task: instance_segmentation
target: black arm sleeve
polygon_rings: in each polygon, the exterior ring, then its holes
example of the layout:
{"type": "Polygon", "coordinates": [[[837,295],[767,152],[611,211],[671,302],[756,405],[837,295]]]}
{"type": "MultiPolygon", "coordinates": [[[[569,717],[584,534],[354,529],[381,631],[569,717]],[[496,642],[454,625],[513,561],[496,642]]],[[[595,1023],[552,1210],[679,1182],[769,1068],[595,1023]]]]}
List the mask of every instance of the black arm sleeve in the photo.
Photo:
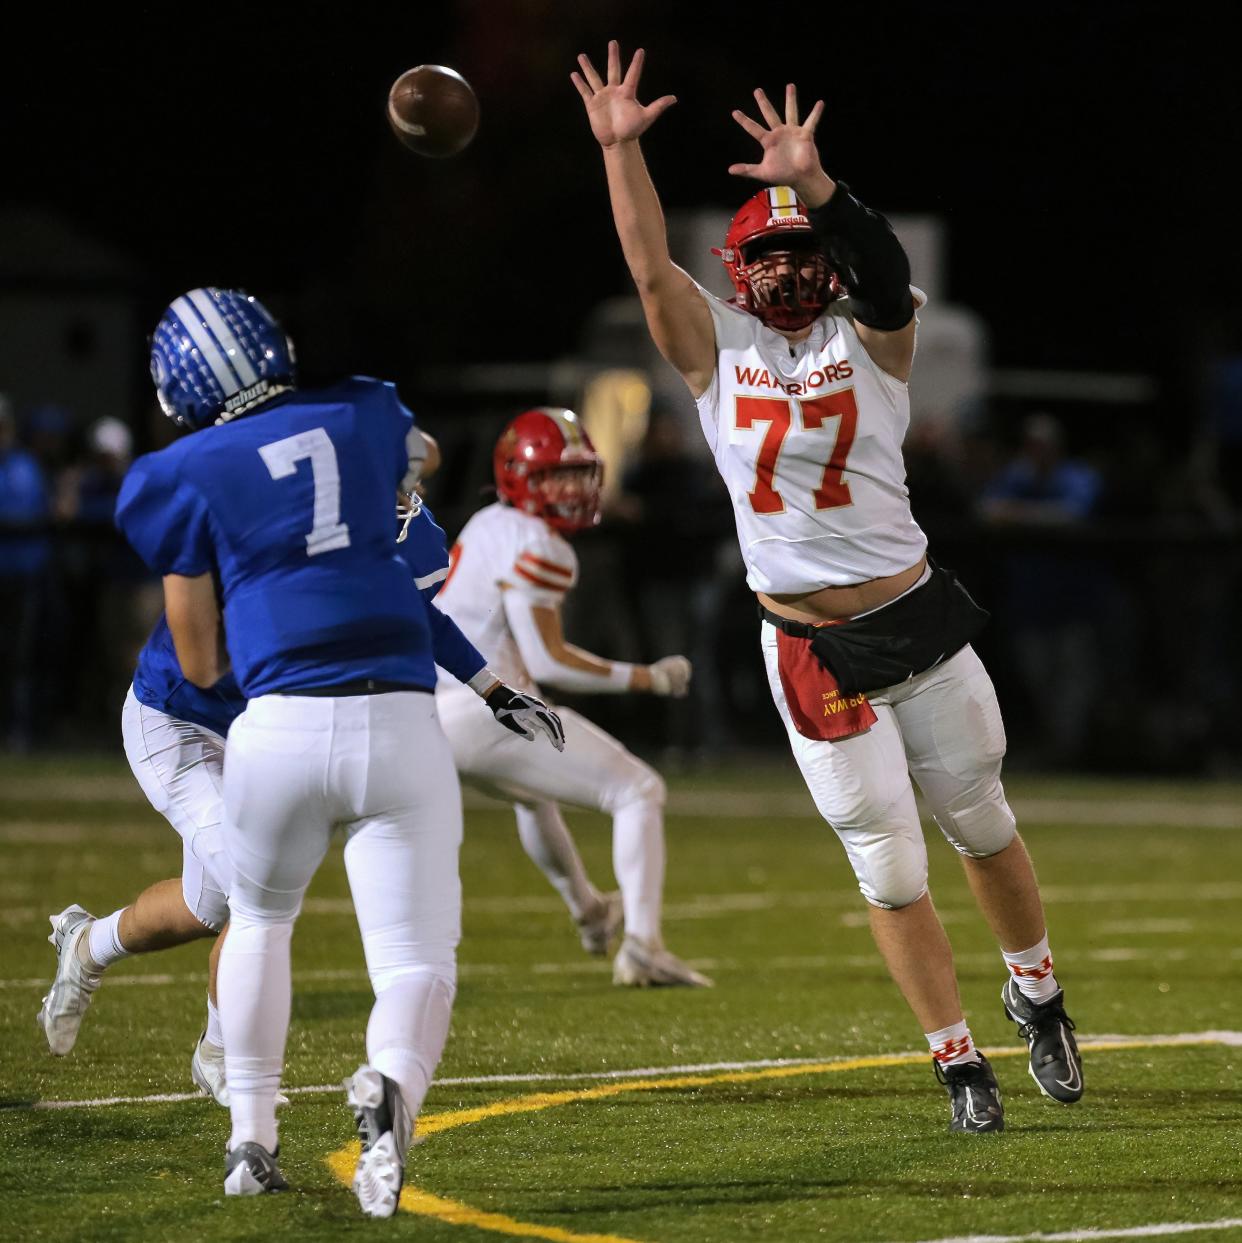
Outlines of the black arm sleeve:
{"type": "Polygon", "coordinates": [[[845,184],[838,182],[835,191],[826,204],[808,211],[811,224],[822,243],[831,265],[849,290],[851,311],[857,322],[880,331],[896,331],[908,325],[914,314],[909,262],[902,246],[885,217],[865,207],[849,191],[845,184]]]}

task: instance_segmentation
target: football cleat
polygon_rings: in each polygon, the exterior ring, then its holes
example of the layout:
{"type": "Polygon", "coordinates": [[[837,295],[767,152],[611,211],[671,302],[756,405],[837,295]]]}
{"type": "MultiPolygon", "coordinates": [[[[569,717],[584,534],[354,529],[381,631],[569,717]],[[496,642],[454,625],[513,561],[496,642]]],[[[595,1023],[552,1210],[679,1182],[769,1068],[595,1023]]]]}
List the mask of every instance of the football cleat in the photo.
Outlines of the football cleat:
{"type": "Polygon", "coordinates": [[[51,1052],[59,1057],[68,1054],[74,1046],[82,1020],[102,977],[89,974],[80,955],[80,943],[96,919],[75,903],[57,915],[49,917],[53,930],[48,940],[56,949],[58,960],[57,971],[49,992],[43,999],[37,1021],[45,1033],[51,1052]]]}
{"type": "Polygon", "coordinates": [[[1004,1130],[1004,1112],[997,1080],[987,1059],[981,1055],[978,1062],[956,1064],[943,1067],[933,1059],[933,1068],[939,1082],[946,1086],[951,1104],[950,1132],[973,1133],[999,1132],[1004,1130]]]}
{"type": "Polygon", "coordinates": [[[226,1176],[224,1186],[225,1194],[233,1196],[251,1196],[288,1190],[288,1184],[277,1165],[279,1145],[274,1153],[270,1153],[256,1141],[246,1141],[234,1149],[226,1151],[226,1176]]]}
{"type": "Polygon", "coordinates": [[[624,920],[622,899],[619,891],[600,896],[600,904],[594,914],[577,921],[582,947],[587,953],[597,956],[606,956],[612,942],[622,929],[624,920]]]}
{"type": "Polygon", "coordinates": [[[714,982],[708,977],[700,973],[666,949],[631,935],[626,935],[613,963],[613,981],[615,985],[632,987],[665,986],[712,987],[714,982]]]}
{"type": "Polygon", "coordinates": [[[1027,1043],[1030,1055],[1029,1072],[1043,1094],[1051,1099],[1067,1104],[1077,1102],[1083,1094],[1082,1060],[1073,1034],[1075,1025],[1065,1012],[1063,990],[1059,990],[1046,1003],[1035,1003],[1021,992],[1016,979],[1012,976],[1001,990],[1006,1016],[1018,1026],[1018,1033],[1027,1043]]]}
{"type": "Polygon", "coordinates": [[[396,1083],[371,1066],[363,1064],[353,1076],[345,1081],[348,1103],[352,1109],[362,1147],[353,1181],[353,1188],[365,1215],[386,1218],[396,1213],[403,1179],[406,1155],[413,1128],[396,1083]]]}
{"type": "MultiPolygon", "coordinates": [[[[196,1044],[191,1063],[191,1078],[202,1094],[209,1097],[222,1107],[229,1108],[230,1096],[227,1083],[223,1048],[208,1041],[204,1030],[196,1044]]],[[[275,1097],[275,1104],[279,1106],[288,1104],[288,1097],[278,1091],[275,1097]]]]}

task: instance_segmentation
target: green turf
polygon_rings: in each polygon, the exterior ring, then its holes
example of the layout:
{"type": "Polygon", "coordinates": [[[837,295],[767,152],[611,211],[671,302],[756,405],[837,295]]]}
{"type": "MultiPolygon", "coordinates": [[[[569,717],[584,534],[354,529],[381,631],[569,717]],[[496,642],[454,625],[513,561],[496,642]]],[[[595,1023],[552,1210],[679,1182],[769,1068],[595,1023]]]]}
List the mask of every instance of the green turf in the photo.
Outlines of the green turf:
{"type": "MultiPolygon", "coordinates": [[[[1004,1235],[1242,1217],[1242,1049],[1217,1046],[1094,1053],[1087,1062],[1088,1098],[1070,1110],[1042,1100],[1018,1058],[997,1060],[1011,1128],[1003,1137],[949,1137],[945,1100],[925,1064],[627,1094],[483,1122],[430,1137],[411,1161],[411,1181],[437,1195],[527,1222],[654,1243],[748,1239],[883,1243],[981,1233],[1004,1235]]],[[[921,1036],[878,964],[843,853],[806,807],[796,776],[782,765],[671,782],[667,941],[718,979],[712,992],[628,992],[611,987],[607,964],[587,961],[545,884],[520,852],[508,813],[491,807],[470,810],[463,862],[466,896],[461,988],[441,1075],[556,1074],[787,1057],[835,1058],[920,1049],[921,1036]],[[724,815],[760,806],[772,815],[724,815]]],[[[1242,1027],[1242,832],[1219,826],[1242,801],[1237,787],[1026,780],[1013,783],[1014,797],[1050,818],[1022,824],[1048,894],[1053,946],[1081,1034],[1156,1034],[1242,1027]],[[1151,821],[1180,806],[1197,811],[1183,824],[1151,821]]],[[[0,1094],[7,1103],[188,1091],[188,1055],[201,1024],[206,943],[119,964],[103,984],[72,1056],[53,1060],[32,1020],[53,965],[45,915],[74,900],[102,915],[179,866],[179,842],[115,762],[0,761],[0,980],[0,1094]]],[[[468,1242],[501,1236],[410,1214],[388,1223],[367,1223],[323,1162],[352,1132],[340,1095],[299,1095],[282,1113],[283,1166],[295,1193],[256,1201],[225,1201],[220,1190],[226,1114],[204,1101],[0,1113],[1,1237],[70,1240],[325,1240],[375,1234],[468,1242]]],[[[360,1061],[369,992],[338,850],[317,876],[294,941],[295,999],[285,1082],[303,1086],[336,1082],[360,1061]]],[[[932,842],[933,889],[957,951],[963,995],[977,1040],[1014,1047],[997,998],[1004,973],[950,849],[932,842]]],[[[502,1101],[547,1085],[433,1087],[428,1113],[502,1101]]],[[[608,878],[607,823],[586,815],[571,817],[592,873],[608,878]]],[[[1242,1238],[1238,1230],[1188,1235],[1194,1239],[1242,1238]]]]}

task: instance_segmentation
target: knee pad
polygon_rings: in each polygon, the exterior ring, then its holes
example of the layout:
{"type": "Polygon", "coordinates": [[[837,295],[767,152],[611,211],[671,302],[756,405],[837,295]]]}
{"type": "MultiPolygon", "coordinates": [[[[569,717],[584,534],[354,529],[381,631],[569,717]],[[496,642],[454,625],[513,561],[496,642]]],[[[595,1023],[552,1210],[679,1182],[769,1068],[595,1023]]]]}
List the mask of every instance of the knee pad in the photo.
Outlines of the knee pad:
{"type": "Polygon", "coordinates": [[[626,774],[626,781],[613,801],[613,811],[637,803],[650,803],[663,808],[667,795],[667,787],[662,777],[651,767],[639,760],[634,760],[631,771],[626,774]]]}
{"type": "Polygon", "coordinates": [[[426,989],[446,995],[450,1004],[455,996],[457,985],[457,969],[454,955],[446,962],[413,964],[385,969],[377,969],[369,972],[374,993],[377,997],[397,986],[426,989]]]}
{"type": "Polygon", "coordinates": [[[871,905],[884,909],[900,909],[918,900],[927,890],[928,876],[926,851],[920,834],[917,841],[902,833],[890,833],[865,843],[845,843],[863,897],[871,905]]]}
{"type": "Polygon", "coordinates": [[[967,857],[981,859],[997,854],[1008,846],[1016,837],[1016,820],[1007,802],[999,779],[994,777],[982,794],[976,789],[970,793],[976,797],[961,800],[967,805],[938,809],[935,818],[944,836],[959,853],[967,857]]]}

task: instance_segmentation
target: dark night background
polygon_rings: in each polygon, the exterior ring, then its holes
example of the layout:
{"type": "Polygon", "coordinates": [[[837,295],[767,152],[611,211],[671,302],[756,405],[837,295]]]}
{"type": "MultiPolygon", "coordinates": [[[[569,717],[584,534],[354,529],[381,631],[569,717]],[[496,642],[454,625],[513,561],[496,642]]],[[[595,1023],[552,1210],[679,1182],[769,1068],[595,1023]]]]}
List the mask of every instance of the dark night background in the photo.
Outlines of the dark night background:
{"type": "Polygon", "coordinates": [[[131,256],[142,273],[150,321],[173,295],[197,283],[241,284],[282,305],[303,333],[305,366],[404,374],[428,362],[545,358],[572,350],[583,308],[628,284],[608,215],[600,161],[568,77],[579,49],[601,59],[607,36],[649,49],[644,98],[671,91],[681,100],[644,144],[667,207],[738,204],[748,189],[723,171],[752,145],[728,117],[759,83],[775,93],[788,78],[829,104],[820,143],[827,168],[883,211],[942,213],[950,225],[951,295],[989,320],[998,364],[1166,369],[1197,318],[1231,304],[1242,270],[1225,183],[1238,113],[1225,31],[1187,25],[1184,6],[1046,5],[1021,17],[981,5],[718,5],[478,0],[453,4],[329,4],[214,6],[204,16],[165,6],[127,6],[10,47],[4,83],[6,201],[52,209],[131,256]],[[474,147],[454,161],[421,161],[398,148],[382,119],[387,86],[401,70],[420,62],[451,63],[481,97],[482,125],[474,147]]]}
{"type": "MultiPolygon", "coordinates": [[[[294,336],[305,382],[357,371],[392,378],[447,452],[431,498],[452,535],[476,504],[498,418],[550,397],[534,383],[477,397],[484,363],[537,364],[580,356],[592,308],[631,289],[609,216],[601,159],[568,76],[582,50],[602,65],[609,36],[649,52],[641,99],[674,92],[680,100],[643,142],[665,209],[736,208],[756,187],[724,171],[754,149],[728,113],[796,81],[804,105],[827,100],[818,140],[826,169],[882,212],[940,217],[947,234],[946,295],[986,324],[994,383],[965,440],[920,462],[907,442],[915,515],[998,618],[983,646],[1019,747],[1056,763],[1182,768],[1235,767],[1242,743],[1234,706],[1242,675],[1233,635],[1242,613],[1242,258],[1232,186],[1240,126],[1232,32],[1190,5],[981,5],[675,4],[662,0],[461,0],[434,4],[120,5],[85,17],[54,9],[7,33],[0,76],[0,290],[11,340],[0,378],[20,445],[41,458],[48,480],[75,483],[91,422],[110,415],[129,424],[137,453],[168,437],[145,380],[145,336],[171,298],[198,284],[238,285],[263,298],[294,336]],[[1011,380],[1052,375],[1066,450],[1101,480],[1098,505],[1048,527],[989,522],[981,506],[1042,400],[1011,380]],[[383,117],[389,84],[416,63],[450,64],[476,88],[483,118],[473,146],[449,161],[419,159],[398,146],[383,117]],[[70,436],[51,449],[36,408],[41,370],[95,362],[124,354],[131,396],[124,410],[87,397],[71,412],[70,436]],[[1084,686],[1080,721],[1054,746],[1038,705],[1040,678],[1084,686]],[[106,339],[76,320],[74,307],[116,295],[127,309],[106,339]],[[11,343],[27,306],[65,312],[18,353],[11,343]],[[1088,373],[1120,378],[1137,396],[1098,402],[1074,387],[1088,373]],[[1044,637],[1061,627],[1064,651],[1010,650],[1024,620],[1044,637]],[[1160,710],[1144,688],[1161,669],[1175,669],[1173,707],[1160,710]]],[[[37,608],[19,582],[6,623],[37,636],[13,664],[67,669],[45,687],[18,691],[0,721],[14,742],[82,738],[63,722],[108,721],[130,665],[108,624],[84,642],[79,615],[101,608],[116,574],[71,551],[75,536],[108,527],[71,498],[46,510],[58,550],[37,608]],[[83,705],[76,686],[100,661],[118,666],[83,705]]],[[[659,580],[632,552],[659,537],[617,510],[582,545],[583,561],[631,605],[661,580],[666,615],[691,563],[704,573],[731,524],[710,491],[688,503],[675,488],[663,496],[665,532],[693,509],[659,580]]],[[[764,715],[742,741],[775,738],[754,658],[752,609],[734,566],[709,611],[727,619],[707,658],[721,666],[713,701],[697,706],[711,722],[764,715]]],[[[621,658],[652,660],[667,637],[639,622],[592,630],[606,606],[568,618],[580,642],[621,658]]],[[[625,735],[625,722],[689,748],[731,742],[707,727],[609,703],[595,714],[625,735]]]]}

